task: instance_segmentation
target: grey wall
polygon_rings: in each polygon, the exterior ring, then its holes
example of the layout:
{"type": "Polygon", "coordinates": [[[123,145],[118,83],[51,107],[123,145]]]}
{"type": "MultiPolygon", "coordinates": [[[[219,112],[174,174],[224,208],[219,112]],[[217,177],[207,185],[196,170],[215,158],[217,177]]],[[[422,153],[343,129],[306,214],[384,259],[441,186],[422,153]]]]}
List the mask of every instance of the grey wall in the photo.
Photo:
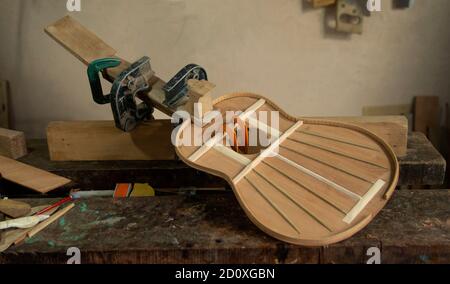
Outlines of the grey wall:
{"type": "MultiPolygon", "coordinates": [[[[307,9],[301,0],[82,0],[82,12],[69,13],[99,35],[119,51],[122,57],[132,60],[144,55],[151,56],[153,67],[163,79],[168,79],[185,64],[193,62],[203,65],[209,71],[210,79],[218,85],[215,96],[237,91],[251,91],[267,96],[294,115],[360,115],[362,106],[410,103],[414,95],[439,95],[442,102],[448,101],[450,92],[449,74],[450,68],[450,0],[418,0],[411,10],[392,10],[390,1],[383,0],[383,10],[365,19],[364,35],[347,38],[325,33],[323,26],[324,11],[307,9]]],[[[46,124],[52,120],[112,119],[109,107],[95,105],[91,98],[84,66],[44,34],[43,27],[67,14],[66,0],[0,0],[0,77],[11,82],[14,128],[26,131],[28,137],[44,137],[46,124]]]]}

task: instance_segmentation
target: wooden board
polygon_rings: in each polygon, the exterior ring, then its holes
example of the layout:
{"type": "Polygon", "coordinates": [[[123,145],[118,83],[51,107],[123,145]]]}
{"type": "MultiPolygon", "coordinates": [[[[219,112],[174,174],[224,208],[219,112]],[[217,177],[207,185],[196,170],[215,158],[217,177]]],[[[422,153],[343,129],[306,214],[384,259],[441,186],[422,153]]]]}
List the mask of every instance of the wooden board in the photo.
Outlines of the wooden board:
{"type": "MultiPolygon", "coordinates": [[[[414,131],[421,132],[425,134],[431,140],[436,133],[432,131],[438,131],[439,126],[439,117],[440,113],[439,100],[439,96],[418,96],[415,98],[414,109],[414,131]]],[[[435,143],[434,139],[431,141],[435,143]]]]}
{"type": "Polygon", "coordinates": [[[388,115],[395,116],[400,115],[407,116],[413,112],[412,109],[412,105],[410,104],[403,104],[401,105],[397,105],[375,106],[364,106],[362,112],[363,116],[384,116],[388,115]]]}
{"type": "Polygon", "coordinates": [[[408,128],[408,119],[404,116],[361,116],[359,117],[331,117],[309,118],[314,120],[318,119],[323,120],[328,120],[348,123],[362,127],[372,132],[381,138],[392,147],[397,157],[401,157],[405,156],[407,152],[408,128]]]}
{"type": "Polygon", "coordinates": [[[193,139],[195,133],[190,121],[185,121],[179,129],[176,138],[176,153],[184,162],[193,167],[221,177],[228,181],[242,207],[252,222],[267,234],[286,242],[308,246],[320,246],[338,242],[348,238],[366,226],[385,205],[392,195],[398,181],[399,169],[397,159],[391,148],[380,138],[371,132],[363,128],[334,121],[313,120],[307,119],[299,120],[287,114],[267,99],[257,95],[244,93],[225,96],[221,97],[214,102],[214,109],[222,113],[229,111],[239,111],[244,112],[237,116],[237,121],[246,121],[250,127],[265,131],[258,118],[262,111],[278,111],[280,115],[279,127],[271,132],[278,132],[279,136],[268,146],[262,147],[253,153],[237,153],[232,146],[218,145],[233,134],[226,132],[225,138],[218,134],[202,145],[186,145],[182,138],[187,135],[193,139]]]}
{"type": "Polygon", "coordinates": [[[93,33],[81,25],[70,16],[66,16],[45,29],[46,33],[63,46],[86,65],[96,59],[115,56],[116,52],[113,48],[108,45],[93,33]]]}
{"type": "Polygon", "coordinates": [[[47,131],[47,135],[50,157],[54,161],[91,161],[114,160],[174,160],[176,155],[171,142],[171,136],[172,126],[170,120],[154,120],[142,124],[130,133],[126,133],[116,128],[113,121],[95,121],[51,122],[48,126],[47,131]]]}
{"type": "Polygon", "coordinates": [[[4,128],[0,128],[0,155],[15,159],[21,158],[27,154],[27,146],[25,136],[23,132],[6,129],[4,128]]]}
{"type": "Polygon", "coordinates": [[[8,85],[7,81],[4,81],[0,80],[0,127],[3,128],[9,128],[9,113],[8,108],[9,104],[8,91],[8,85]]]}
{"type": "MultiPolygon", "coordinates": [[[[63,121],[50,123],[47,129],[48,144],[51,160],[56,161],[98,161],[121,160],[173,160],[177,157],[170,139],[173,129],[170,120],[159,120],[146,123],[133,135],[125,135],[116,129],[113,121],[63,121]],[[120,148],[129,149],[129,151],[114,152],[110,150],[120,148]],[[137,137],[141,137],[146,141],[152,141],[148,143],[136,141],[137,137]],[[93,141],[88,137],[95,134],[97,139],[93,141]],[[86,147],[88,142],[91,147],[86,147]]],[[[397,116],[378,116],[369,118],[363,117],[333,117],[332,120],[350,123],[369,129],[389,143],[399,157],[405,156],[407,142],[402,140],[405,134],[407,139],[407,124],[404,118],[397,116]]],[[[310,118],[314,119],[326,119],[324,118],[310,118]]]]}
{"type": "Polygon", "coordinates": [[[0,156],[0,173],[2,178],[30,189],[42,193],[46,193],[52,190],[67,184],[70,183],[70,180],[42,170],[33,167],[8,158],[0,156]]]}

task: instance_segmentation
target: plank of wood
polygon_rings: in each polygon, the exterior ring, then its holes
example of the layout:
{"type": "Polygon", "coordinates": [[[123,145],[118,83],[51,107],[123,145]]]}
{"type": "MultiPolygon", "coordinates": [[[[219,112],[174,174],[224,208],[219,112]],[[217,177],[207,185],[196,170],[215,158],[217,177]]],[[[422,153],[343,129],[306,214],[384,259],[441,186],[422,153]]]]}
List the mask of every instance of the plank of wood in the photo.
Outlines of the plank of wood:
{"type": "MultiPolygon", "coordinates": [[[[51,122],[47,129],[47,136],[51,161],[100,161],[123,160],[174,160],[176,156],[170,139],[173,127],[169,120],[157,120],[144,123],[130,134],[124,133],[116,129],[113,121],[69,121],[51,122]]],[[[398,116],[390,116],[386,117],[346,117],[316,118],[326,120],[333,120],[356,124],[372,131],[389,143],[399,157],[406,154],[407,137],[408,128],[406,118],[398,116]],[[403,141],[403,135],[407,136],[405,141],[403,141]]]]}
{"type": "Polygon", "coordinates": [[[421,132],[423,133],[430,139],[433,134],[432,131],[436,131],[439,127],[439,113],[440,109],[439,104],[439,96],[418,96],[415,98],[414,109],[414,131],[421,132]]]}
{"type": "Polygon", "coordinates": [[[129,133],[126,133],[116,128],[113,121],[93,121],[51,122],[47,129],[47,136],[51,161],[94,161],[117,160],[174,160],[176,156],[171,141],[171,134],[173,127],[170,120],[153,120],[139,125],[136,129],[129,133]]]}
{"type": "Polygon", "coordinates": [[[96,59],[115,56],[116,52],[113,48],[108,45],[93,33],[80,24],[70,16],[66,16],[53,24],[45,28],[45,32],[85,64],[87,65],[91,62],[96,59]]]}
{"type": "Polygon", "coordinates": [[[397,105],[375,106],[364,106],[362,112],[363,116],[394,116],[401,115],[408,116],[411,112],[412,114],[412,105],[410,104],[403,104],[401,105],[397,105]]]}
{"type": "Polygon", "coordinates": [[[19,218],[24,216],[28,214],[31,210],[31,206],[28,204],[23,202],[7,199],[0,199],[0,212],[9,216],[13,218],[19,218]]]}
{"type": "Polygon", "coordinates": [[[25,135],[23,132],[11,130],[3,128],[0,128],[0,155],[15,159],[21,158],[27,154],[27,147],[25,135]]]}
{"type": "Polygon", "coordinates": [[[309,119],[329,120],[353,124],[364,128],[372,132],[387,142],[392,148],[397,156],[398,157],[402,157],[406,155],[407,151],[408,129],[408,119],[404,116],[361,116],[357,117],[323,117],[311,118],[309,119]]]}
{"type": "Polygon", "coordinates": [[[308,2],[310,2],[313,7],[314,8],[318,8],[327,6],[332,5],[336,3],[336,0],[308,0],[308,2]]]}
{"type": "Polygon", "coordinates": [[[52,190],[67,184],[71,182],[69,179],[62,177],[56,175],[45,171],[2,156],[0,156],[0,173],[3,178],[14,183],[18,184],[35,191],[42,193],[46,193],[52,190]]]}
{"type": "Polygon", "coordinates": [[[9,103],[8,92],[8,82],[6,81],[0,80],[0,127],[5,128],[9,128],[9,114],[8,107],[9,103]]]}

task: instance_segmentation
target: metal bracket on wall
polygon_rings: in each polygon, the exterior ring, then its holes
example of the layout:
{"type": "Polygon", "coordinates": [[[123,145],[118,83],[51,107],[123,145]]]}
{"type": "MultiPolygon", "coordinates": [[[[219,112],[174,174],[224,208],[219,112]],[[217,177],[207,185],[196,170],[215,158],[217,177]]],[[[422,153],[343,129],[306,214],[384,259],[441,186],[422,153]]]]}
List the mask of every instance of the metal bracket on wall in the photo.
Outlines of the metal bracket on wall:
{"type": "Polygon", "coordinates": [[[363,28],[363,10],[359,2],[355,0],[338,0],[336,5],[336,30],[340,32],[353,33],[362,34],[363,28]]]}

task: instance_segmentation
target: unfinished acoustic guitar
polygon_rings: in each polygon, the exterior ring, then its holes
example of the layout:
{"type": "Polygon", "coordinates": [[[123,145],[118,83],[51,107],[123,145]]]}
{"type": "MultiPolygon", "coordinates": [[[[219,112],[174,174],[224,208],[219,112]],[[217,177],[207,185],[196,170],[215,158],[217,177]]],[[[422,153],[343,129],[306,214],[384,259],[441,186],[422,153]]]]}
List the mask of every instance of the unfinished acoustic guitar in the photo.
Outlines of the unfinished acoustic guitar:
{"type": "Polygon", "coordinates": [[[190,131],[191,139],[195,136],[194,128],[189,127],[190,121],[186,121],[180,127],[176,136],[177,153],[184,162],[195,168],[225,178],[231,186],[240,204],[253,223],[266,233],[276,238],[290,243],[308,246],[321,246],[341,241],[353,235],[367,225],[386,204],[393,193],[398,179],[399,169],[397,160],[391,148],[381,139],[365,129],[343,123],[306,120],[299,120],[287,114],[273,103],[263,97],[252,94],[235,94],[219,98],[214,103],[214,109],[225,115],[225,111],[243,111],[235,120],[261,131],[271,132],[276,138],[268,147],[253,147],[250,151],[248,145],[240,145],[226,140],[233,136],[229,130],[216,134],[200,147],[182,145],[183,136],[190,131]],[[260,111],[280,111],[279,129],[271,129],[269,125],[258,122],[260,111]],[[247,150],[238,146],[245,146],[247,150]]]}
{"type": "MultiPolygon", "coordinates": [[[[152,88],[146,96],[152,106],[169,115],[179,111],[187,111],[192,118],[194,104],[201,102],[205,111],[213,109],[223,114],[227,111],[242,111],[237,117],[232,118],[246,130],[250,128],[270,132],[273,138],[266,147],[245,145],[222,146],[227,139],[235,140],[235,128],[219,133],[201,146],[185,146],[181,143],[188,128],[192,138],[196,134],[187,119],[175,133],[176,151],[180,158],[190,166],[221,177],[228,181],[246,214],[262,230],[274,237],[287,242],[308,246],[317,246],[338,242],[351,236],[367,225],[386,204],[395,189],[399,170],[396,158],[391,148],[381,139],[365,129],[341,123],[297,119],[287,114],[269,100],[253,94],[236,94],[222,97],[213,102],[207,94],[214,86],[207,81],[191,80],[189,101],[183,105],[166,105],[165,82],[155,76],[148,81],[152,88]],[[268,127],[273,123],[263,124],[259,115],[264,111],[278,111],[280,115],[279,128],[268,127]]],[[[117,58],[116,51],[68,15],[47,27],[46,32],[88,66],[98,59],[109,57],[117,58]]],[[[121,65],[104,71],[110,77],[115,79],[131,65],[126,60],[120,59],[121,65]]]]}

